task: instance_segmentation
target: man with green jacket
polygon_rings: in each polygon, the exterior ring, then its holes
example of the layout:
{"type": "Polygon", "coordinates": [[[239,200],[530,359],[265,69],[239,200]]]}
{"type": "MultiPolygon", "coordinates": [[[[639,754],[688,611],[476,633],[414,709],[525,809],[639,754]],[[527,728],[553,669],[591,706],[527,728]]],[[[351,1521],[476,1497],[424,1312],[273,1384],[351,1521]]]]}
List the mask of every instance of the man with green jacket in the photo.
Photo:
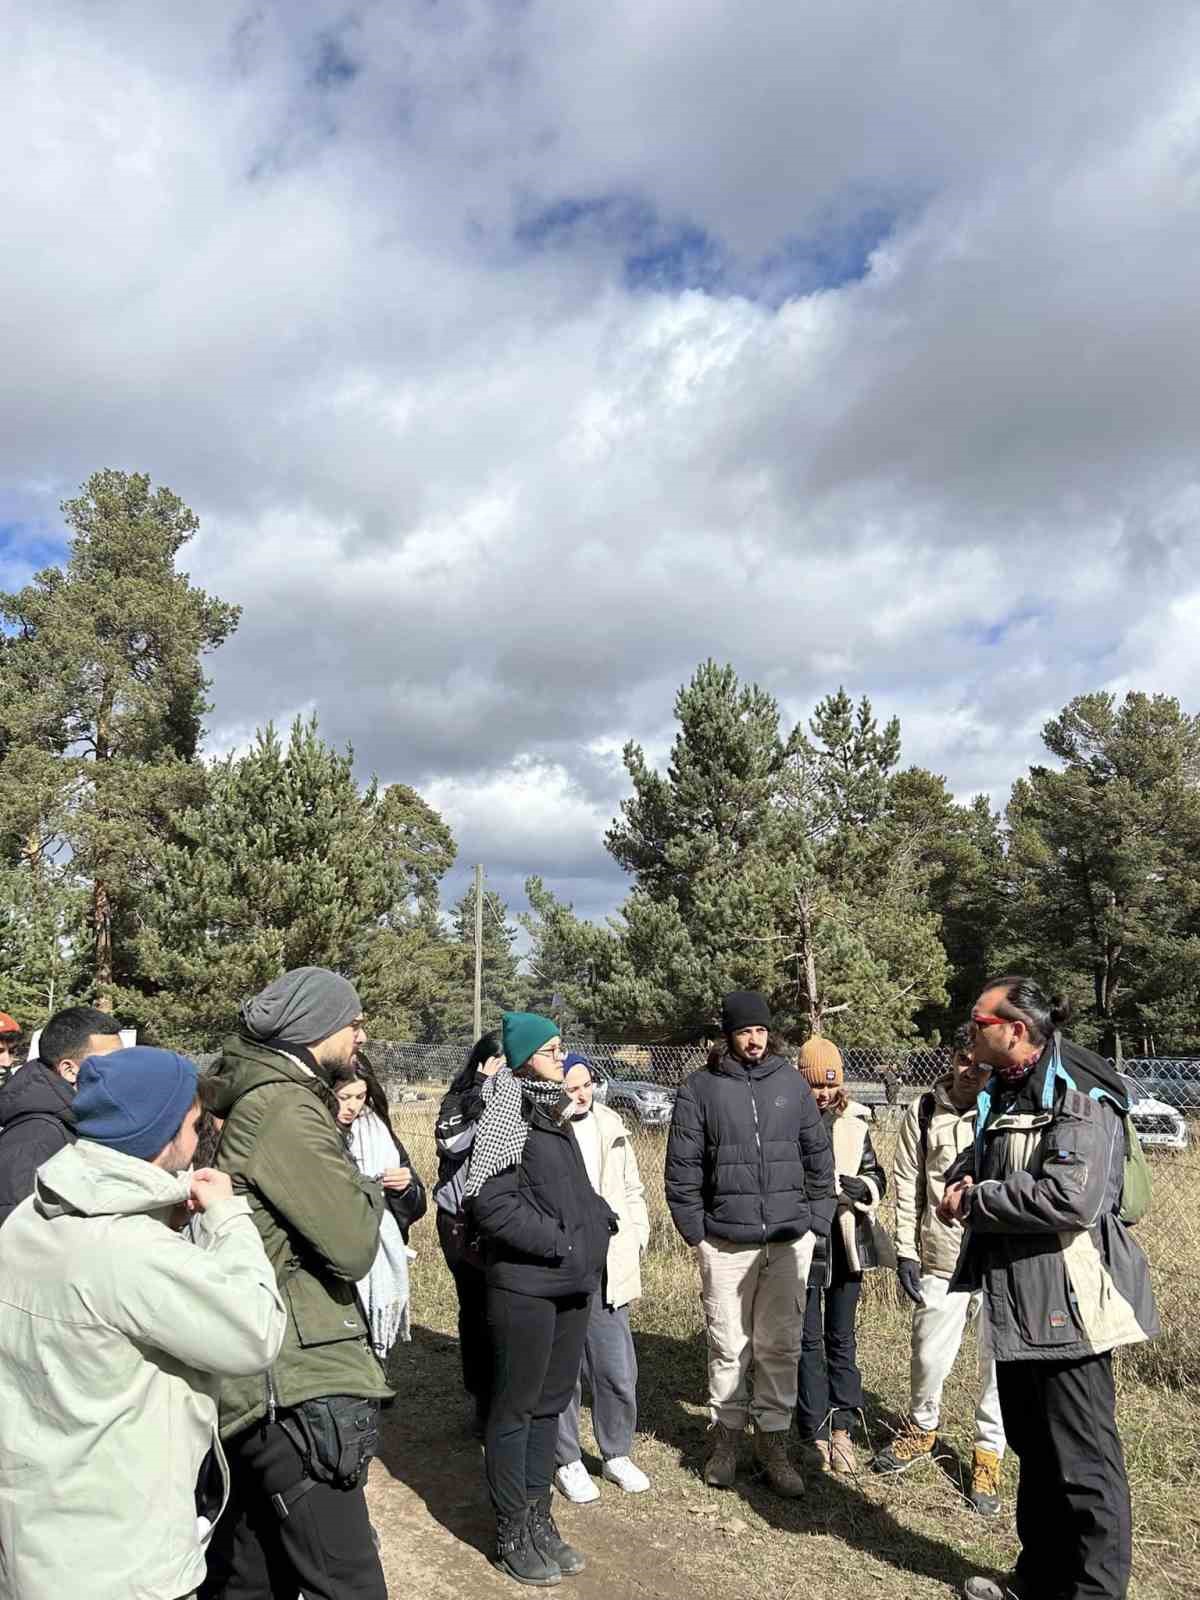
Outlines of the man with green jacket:
{"type": "Polygon", "coordinates": [[[221,1434],[231,1466],[233,1502],[212,1546],[203,1600],[271,1600],[272,1595],[304,1593],[306,1600],[386,1600],[386,1587],[364,1499],[366,1468],[378,1438],[378,1406],[392,1395],[371,1346],[355,1287],[374,1262],[384,1202],[381,1186],[357,1172],[336,1123],[330,1080],[364,1042],[361,1001],[345,977],[310,966],[287,972],[241,1008],[241,1032],[228,1040],[213,1074],[217,1087],[213,1113],[224,1121],[216,1164],[245,1195],[287,1308],[287,1329],[277,1361],[261,1379],[227,1381],[221,1389],[221,1434]]]}

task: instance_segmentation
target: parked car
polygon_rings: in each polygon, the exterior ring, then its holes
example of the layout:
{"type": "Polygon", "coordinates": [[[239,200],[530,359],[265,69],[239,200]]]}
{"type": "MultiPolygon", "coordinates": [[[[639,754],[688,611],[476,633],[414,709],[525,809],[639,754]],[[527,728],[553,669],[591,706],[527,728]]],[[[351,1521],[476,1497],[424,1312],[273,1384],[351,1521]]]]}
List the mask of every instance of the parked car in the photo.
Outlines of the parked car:
{"type": "Polygon", "coordinates": [[[1188,1115],[1200,1116],[1200,1060],[1193,1058],[1155,1058],[1125,1058],[1121,1065],[1124,1073],[1135,1079],[1145,1093],[1188,1115]]]}
{"type": "Polygon", "coordinates": [[[676,1090],[638,1076],[638,1069],[615,1060],[592,1057],[597,1098],[621,1115],[627,1123],[644,1128],[666,1127],[671,1120],[676,1090]]]}
{"type": "Polygon", "coordinates": [[[1178,1110],[1163,1101],[1148,1094],[1142,1084],[1130,1074],[1122,1073],[1122,1081],[1130,1094],[1130,1113],[1140,1144],[1147,1149],[1184,1150],[1189,1142],[1189,1132],[1187,1122],[1178,1110]]]}

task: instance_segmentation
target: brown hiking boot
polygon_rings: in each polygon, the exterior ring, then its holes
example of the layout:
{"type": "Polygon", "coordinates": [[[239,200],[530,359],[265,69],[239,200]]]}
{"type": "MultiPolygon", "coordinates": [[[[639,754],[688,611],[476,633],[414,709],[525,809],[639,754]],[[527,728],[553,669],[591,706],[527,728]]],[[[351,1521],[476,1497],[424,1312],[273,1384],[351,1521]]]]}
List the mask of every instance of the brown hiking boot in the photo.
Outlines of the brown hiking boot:
{"type": "Polygon", "coordinates": [[[803,1443],[802,1448],[802,1454],[806,1466],[817,1472],[827,1473],[831,1470],[830,1453],[830,1443],[828,1439],[819,1438],[803,1443]]]}
{"type": "Polygon", "coordinates": [[[830,1468],[835,1475],[857,1476],[858,1466],[855,1450],[849,1430],[833,1430],[830,1443],[830,1468]]]}
{"type": "Polygon", "coordinates": [[[738,1450],[742,1432],[727,1427],[718,1421],[713,1421],[708,1430],[712,1440],[709,1453],[703,1469],[703,1480],[707,1485],[724,1488],[732,1487],[735,1481],[738,1461],[738,1450]]]}
{"type": "Polygon", "coordinates": [[[931,1459],[937,1439],[937,1433],[921,1429],[908,1417],[889,1446],[877,1454],[872,1461],[872,1471],[881,1474],[892,1474],[904,1472],[920,1461],[931,1459]]]}
{"type": "Polygon", "coordinates": [[[790,1461],[787,1448],[788,1430],[762,1431],[756,1429],[754,1441],[755,1458],[759,1468],[773,1490],[785,1498],[801,1498],[805,1492],[804,1478],[790,1461]]]}
{"type": "Polygon", "coordinates": [[[974,1509],[981,1515],[993,1516],[999,1513],[1001,1502],[1001,1460],[997,1454],[980,1446],[976,1446],[973,1453],[972,1476],[969,1498],[974,1509]]]}

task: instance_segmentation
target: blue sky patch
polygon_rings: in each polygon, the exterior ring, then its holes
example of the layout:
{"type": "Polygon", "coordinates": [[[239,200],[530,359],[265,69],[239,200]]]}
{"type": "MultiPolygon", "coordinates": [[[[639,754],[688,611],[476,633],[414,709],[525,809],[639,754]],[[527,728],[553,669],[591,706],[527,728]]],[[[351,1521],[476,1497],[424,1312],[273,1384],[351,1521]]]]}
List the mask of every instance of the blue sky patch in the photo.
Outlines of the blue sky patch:
{"type": "Polygon", "coordinates": [[[739,295],[776,306],[796,296],[837,287],[866,275],[871,254],[896,226],[898,213],[882,206],[866,206],[843,219],[830,216],[806,234],[784,234],[777,245],[756,260],[740,257],[722,240],[688,218],[666,219],[648,201],[621,194],[561,198],[523,218],[514,229],[515,243],[524,251],[575,253],[606,258],[629,290],[675,293],[693,289],[716,295],[739,295]]]}

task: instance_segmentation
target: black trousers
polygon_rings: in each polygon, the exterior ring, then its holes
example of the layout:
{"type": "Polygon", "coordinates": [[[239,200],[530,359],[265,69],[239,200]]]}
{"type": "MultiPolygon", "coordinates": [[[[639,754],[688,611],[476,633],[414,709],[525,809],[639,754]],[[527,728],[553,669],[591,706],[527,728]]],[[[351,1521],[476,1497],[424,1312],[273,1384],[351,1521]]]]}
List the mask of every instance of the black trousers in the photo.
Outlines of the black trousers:
{"type": "Polygon", "coordinates": [[[299,1453],[279,1424],[262,1422],[234,1437],[226,1446],[232,1480],[231,1502],[217,1525],[209,1552],[207,1577],[198,1600],[295,1600],[301,1592],[307,1600],[387,1600],[387,1589],[368,1514],[363,1487],[344,1491],[318,1483],[291,1506],[288,1516],[281,1518],[270,1496],[292,1489],[304,1476],[299,1453]]]}
{"type": "Polygon", "coordinates": [[[797,1423],[801,1439],[829,1438],[831,1429],[849,1430],[864,1404],[861,1377],[857,1362],[855,1321],[861,1290],[861,1275],[848,1276],[835,1260],[832,1282],[828,1287],[809,1282],[798,1374],[797,1423]]]}
{"type": "Polygon", "coordinates": [[[439,1209],[437,1215],[438,1235],[445,1259],[454,1281],[458,1304],[457,1324],[464,1388],[474,1399],[480,1412],[486,1414],[490,1406],[493,1360],[492,1343],[487,1320],[487,1292],[484,1272],[474,1259],[463,1259],[461,1221],[439,1209]]]}
{"type": "Polygon", "coordinates": [[[487,1316],[494,1348],[493,1392],[485,1439],[485,1465],[490,1494],[497,1517],[519,1517],[530,1503],[550,1491],[555,1461],[558,1419],[571,1400],[579,1377],[588,1322],[589,1296],[585,1294],[546,1298],[489,1287],[487,1294],[487,1316]]]}
{"type": "Polygon", "coordinates": [[[1021,1547],[1015,1570],[1026,1592],[1050,1600],[1125,1600],[1131,1568],[1132,1524],[1129,1489],[1115,1414],[1115,1388],[1110,1354],[1065,1361],[1002,1361],[997,1364],[999,1400],[1007,1441],[1021,1463],[1015,1516],[1021,1547]]]}

